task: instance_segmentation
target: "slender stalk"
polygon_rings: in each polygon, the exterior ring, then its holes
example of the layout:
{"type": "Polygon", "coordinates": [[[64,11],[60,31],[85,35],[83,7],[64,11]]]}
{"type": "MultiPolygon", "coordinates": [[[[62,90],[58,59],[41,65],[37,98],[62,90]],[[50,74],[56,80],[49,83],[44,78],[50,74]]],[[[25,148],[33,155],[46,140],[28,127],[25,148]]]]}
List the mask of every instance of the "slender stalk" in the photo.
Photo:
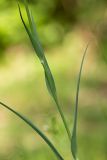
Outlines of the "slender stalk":
{"type": "Polygon", "coordinates": [[[66,130],[69,140],[70,142],[71,140],[71,134],[69,129],[65,118],[60,106],[58,100],[55,100],[55,102],[56,104],[61,117],[66,130]]]}
{"type": "Polygon", "coordinates": [[[21,12],[20,5],[18,4],[19,11],[22,22],[29,37],[31,41],[33,47],[43,67],[45,75],[45,80],[47,88],[50,94],[54,100],[56,104],[58,110],[62,120],[65,128],[68,135],[69,140],[71,141],[70,131],[68,126],[63,112],[58,102],[57,93],[55,84],[53,76],[49,66],[46,58],[44,54],[44,52],[39,40],[38,35],[36,31],[36,25],[35,25],[33,17],[28,7],[27,0],[22,0],[23,3],[25,7],[29,23],[30,29],[30,31],[28,28],[25,23],[21,12]]]}
{"type": "Polygon", "coordinates": [[[55,147],[51,142],[44,134],[41,130],[40,132],[40,129],[39,129],[27,118],[21,114],[10,107],[5,104],[1,102],[0,101],[0,105],[1,105],[12,112],[21,119],[27,124],[35,131],[36,131],[36,132],[48,145],[54,153],[56,156],[58,160],[64,160],[64,159],[60,154],[55,147]]]}
{"type": "Polygon", "coordinates": [[[90,40],[86,47],[83,55],[80,68],[79,73],[77,84],[76,96],[75,103],[74,119],[73,126],[72,134],[71,141],[71,150],[74,160],[78,160],[77,155],[77,125],[78,111],[78,104],[79,96],[80,84],[82,71],[85,58],[88,48],[90,44],[90,40]]]}

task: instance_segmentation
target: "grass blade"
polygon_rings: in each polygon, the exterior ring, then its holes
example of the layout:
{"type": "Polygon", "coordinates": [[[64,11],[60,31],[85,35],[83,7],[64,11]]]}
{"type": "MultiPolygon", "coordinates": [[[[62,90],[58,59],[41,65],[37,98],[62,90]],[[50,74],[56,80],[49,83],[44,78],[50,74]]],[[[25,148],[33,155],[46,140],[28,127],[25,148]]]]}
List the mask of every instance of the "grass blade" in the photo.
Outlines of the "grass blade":
{"type": "Polygon", "coordinates": [[[26,25],[23,18],[20,7],[20,6],[18,3],[19,12],[22,22],[27,33],[29,37],[33,47],[39,59],[42,61],[43,57],[41,50],[37,43],[35,41],[32,35],[31,30],[30,32],[26,25]]]}
{"type": "Polygon", "coordinates": [[[77,124],[78,110],[78,104],[79,94],[80,84],[82,71],[85,58],[87,52],[90,42],[89,42],[86,47],[82,58],[80,69],[77,83],[76,98],[75,103],[75,107],[74,118],[73,129],[71,139],[71,150],[74,160],[77,160],[77,124]]]}
{"type": "Polygon", "coordinates": [[[33,17],[29,9],[27,2],[27,0],[22,0],[25,7],[29,23],[30,27],[30,32],[28,29],[23,19],[21,11],[19,4],[18,4],[20,16],[23,24],[30,39],[33,47],[42,65],[44,69],[45,76],[45,80],[47,88],[50,94],[54,100],[56,104],[56,105],[61,117],[66,130],[69,138],[71,141],[70,136],[70,131],[67,124],[65,117],[61,108],[59,104],[58,103],[57,95],[56,90],[56,88],[53,76],[47,61],[46,57],[45,57],[43,49],[39,41],[38,35],[36,31],[36,25],[35,25],[33,17]]]}
{"type": "Polygon", "coordinates": [[[30,12],[28,8],[29,7],[26,7],[27,3],[26,5],[25,1],[26,2],[25,0],[24,1],[25,6],[27,9],[26,8],[27,14],[28,15],[29,15],[28,19],[31,27],[33,31],[33,32],[30,33],[30,32],[26,26],[22,16],[21,10],[19,5],[18,4],[20,16],[23,24],[26,30],[26,32],[27,32],[32,43],[34,49],[37,55],[40,60],[45,72],[45,77],[46,83],[48,90],[54,98],[55,100],[56,94],[56,88],[55,84],[54,79],[50,70],[49,66],[45,57],[44,54],[41,44],[40,44],[36,30],[36,27],[34,23],[33,16],[31,15],[30,17],[30,12]]]}
{"type": "Polygon", "coordinates": [[[26,0],[22,0],[26,9],[27,16],[29,21],[29,26],[30,24],[31,31],[33,31],[32,25],[31,14],[27,4],[27,1],[26,0]]]}
{"type": "Polygon", "coordinates": [[[41,129],[39,129],[27,118],[18,112],[12,109],[12,108],[1,102],[0,101],[0,105],[1,105],[7,109],[12,112],[26,123],[41,137],[48,145],[57,157],[58,159],[59,160],[64,160],[57,150],[47,137],[46,137],[42,131],[39,130],[41,129]]]}

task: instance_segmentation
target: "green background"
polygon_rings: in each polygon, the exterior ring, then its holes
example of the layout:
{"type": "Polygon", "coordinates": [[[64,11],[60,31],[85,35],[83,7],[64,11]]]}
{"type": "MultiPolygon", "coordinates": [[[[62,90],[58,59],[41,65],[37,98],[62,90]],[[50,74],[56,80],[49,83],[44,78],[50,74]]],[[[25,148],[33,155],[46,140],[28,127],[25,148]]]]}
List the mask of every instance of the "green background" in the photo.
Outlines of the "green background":
{"type": "MultiPolygon", "coordinates": [[[[107,33],[107,21],[106,23],[107,15],[107,4],[106,0],[50,0],[29,0],[31,9],[35,19],[39,36],[51,69],[54,76],[58,92],[58,96],[68,123],[72,132],[72,127],[75,99],[76,87],[79,69],[83,53],[88,42],[91,40],[91,42],[85,62],[82,76],[79,101],[78,124],[78,156],[80,160],[107,160],[107,79],[107,33]]],[[[28,37],[21,22],[16,1],[10,0],[12,1],[1,0],[0,3],[0,100],[29,117],[52,141],[64,157],[65,160],[71,160],[72,158],[66,133],[56,107],[54,103],[49,95],[45,85],[43,71],[41,66],[33,50],[28,37]]],[[[50,149],[36,133],[15,116],[1,107],[0,110],[0,160],[52,160],[56,159],[50,149]]],[[[26,24],[28,24],[23,5],[21,5],[26,24]]]]}

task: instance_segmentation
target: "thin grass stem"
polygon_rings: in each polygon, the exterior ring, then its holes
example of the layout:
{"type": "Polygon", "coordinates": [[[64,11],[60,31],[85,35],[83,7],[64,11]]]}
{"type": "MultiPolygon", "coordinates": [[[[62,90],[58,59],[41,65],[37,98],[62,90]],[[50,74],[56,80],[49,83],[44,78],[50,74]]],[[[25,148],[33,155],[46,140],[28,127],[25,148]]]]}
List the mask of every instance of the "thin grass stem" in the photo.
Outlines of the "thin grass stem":
{"type": "Polygon", "coordinates": [[[77,84],[76,94],[75,105],[74,117],[73,128],[71,138],[71,150],[74,160],[78,160],[77,155],[77,125],[78,111],[78,104],[79,96],[80,84],[82,72],[83,66],[87,51],[89,47],[90,43],[90,41],[89,41],[85,49],[82,59],[79,72],[77,84]]]}
{"type": "Polygon", "coordinates": [[[47,144],[51,149],[56,156],[58,160],[65,160],[63,158],[57,150],[56,148],[52,143],[44,134],[40,129],[37,128],[39,127],[37,127],[27,118],[23,115],[13,109],[5,104],[1,102],[0,101],[0,105],[4,107],[12,112],[21,119],[27,124],[41,137],[47,144]]]}
{"type": "Polygon", "coordinates": [[[44,52],[39,40],[36,30],[36,26],[34,22],[34,19],[29,9],[27,2],[27,0],[22,0],[23,3],[25,7],[29,23],[30,29],[31,30],[29,30],[24,21],[21,11],[19,3],[18,4],[19,11],[22,22],[29,37],[31,41],[33,47],[43,67],[45,75],[45,80],[47,88],[50,94],[54,100],[56,104],[58,110],[62,120],[65,128],[68,135],[69,140],[71,141],[70,131],[67,123],[63,112],[58,102],[57,93],[54,79],[48,63],[46,58],[44,54],[44,52]]]}

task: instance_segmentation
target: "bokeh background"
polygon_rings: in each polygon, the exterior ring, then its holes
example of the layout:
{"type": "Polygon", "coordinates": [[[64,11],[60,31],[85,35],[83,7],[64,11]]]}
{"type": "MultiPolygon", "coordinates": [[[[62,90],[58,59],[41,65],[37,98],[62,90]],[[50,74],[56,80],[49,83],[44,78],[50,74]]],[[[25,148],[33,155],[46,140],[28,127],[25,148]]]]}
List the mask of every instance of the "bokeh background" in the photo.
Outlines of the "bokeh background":
{"type": "MultiPolygon", "coordinates": [[[[30,6],[34,16],[37,27],[37,29],[40,39],[53,74],[54,75],[60,101],[68,123],[71,128],[72,127],[75,99],[76,88],[78,73],[83,53],[88,42],[91,41],[90,45],[84,66],[82,77],[79,101],[78,128],[78,155],[81,160],[107,160],[107,1],[105,0],[47,0],[29,0],[30,6]]],[[[66,160],[72,160],[71,156],[68,139],[61,120],[55,105],[47,91],[44,80],[43,70],[35,54],[28,37],[21,22],[16,1],[0,0],[0,100],[29,117],[53,142],[62,154],[66,160]]],[[[0,106],[0,160],[55,160],[56,158],[48,147],[36,133],[14,115],[0,106]]],[[[24,9],[22,4],[22,10],[27,24],[28,24],[24,9]]]]}

